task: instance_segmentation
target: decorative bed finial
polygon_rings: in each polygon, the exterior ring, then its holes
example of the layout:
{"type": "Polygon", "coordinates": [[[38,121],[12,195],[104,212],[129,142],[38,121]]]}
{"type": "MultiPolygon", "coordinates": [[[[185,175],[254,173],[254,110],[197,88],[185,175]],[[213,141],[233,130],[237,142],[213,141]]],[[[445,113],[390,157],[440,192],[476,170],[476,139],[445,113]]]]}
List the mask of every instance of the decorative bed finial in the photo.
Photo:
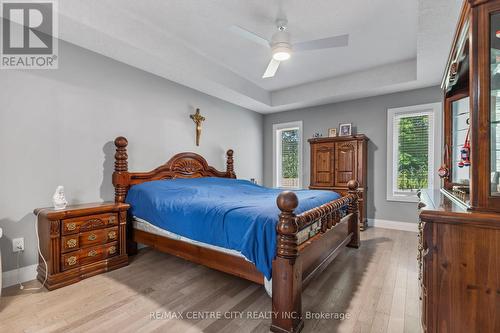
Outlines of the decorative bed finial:
{"type": "Polygon", "coordinates": [[[115,160],[115,171],[127,171],[128,169],[128,163],[127,161],[128,157],[126,148],[128,144],[128,142],[126,138],[121,136],[116,138],[114,142],[116,147],[115,160]]]}
{"type": "Polygon", "coordinates": [[[298,205],[298,199],[295,193],[291,191],[284,191],[279,194],[277,198],[277,206],[281,211],[276,228],[278,236],[277,241],[277,257],[294,260],[298,255],[297,238],[298,226],[294,212],[298,205]]]}
{"type": "Polygon", "coordinates": [[[354,180],[349,180],[347,184],[348,188],[351,192],[356,192],[357,194],[357,190],[359,186],[359,185],[358,181],[354,180]]]}
{"type": "Polygon", "coordinates": [[[195,123],[196,125],[196,146],[199,146],[199,143],[201,134],[202,126],[202,122],[205,121],[205,117],[204,117],[200,114],[200,110],[201,109],[197,108],[195,114],[191,114],[190,117],[195,123]]]}

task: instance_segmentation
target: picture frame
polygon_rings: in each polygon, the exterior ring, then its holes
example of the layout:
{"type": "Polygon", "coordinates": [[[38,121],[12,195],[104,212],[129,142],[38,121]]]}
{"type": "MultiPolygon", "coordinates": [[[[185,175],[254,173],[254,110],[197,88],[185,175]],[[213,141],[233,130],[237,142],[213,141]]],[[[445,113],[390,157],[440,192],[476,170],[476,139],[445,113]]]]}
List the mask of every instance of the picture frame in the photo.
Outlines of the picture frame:
{"type": "Polygon", "coordinates": [[[352,134],[352,123],[346,123],[344,124],[340,124],[339,127],[339,136],[351,136],[352,134]]]}
{"type": "Polygon", "coordinates": [[[328,131],[328,137],[337,137],[337,128],[329,128],[328,131]]]}

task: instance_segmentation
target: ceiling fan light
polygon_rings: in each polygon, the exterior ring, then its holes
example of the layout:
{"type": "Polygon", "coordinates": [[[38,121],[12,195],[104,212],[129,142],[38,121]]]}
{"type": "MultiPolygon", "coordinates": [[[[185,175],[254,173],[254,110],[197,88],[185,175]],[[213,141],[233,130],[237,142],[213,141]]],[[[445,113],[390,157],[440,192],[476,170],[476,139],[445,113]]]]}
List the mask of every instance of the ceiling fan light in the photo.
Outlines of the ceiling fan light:
{"type": "Polygon", "coordinates": [[[283,61],[288,60],[291,56],[289,52],[285,51],[280,51],[282,52],[275,52],[273,55],[273,59],[274,59],[278,61],[283,61]]]}
{"type": "Polygon", "coordinates": [[[277,46],[273,47],[272,52],[273,59],[277,60],[278,61],[283,61],[288,60],[291,56],[291,49],[288,45],[285,45],[281,46],[277,46]]]}

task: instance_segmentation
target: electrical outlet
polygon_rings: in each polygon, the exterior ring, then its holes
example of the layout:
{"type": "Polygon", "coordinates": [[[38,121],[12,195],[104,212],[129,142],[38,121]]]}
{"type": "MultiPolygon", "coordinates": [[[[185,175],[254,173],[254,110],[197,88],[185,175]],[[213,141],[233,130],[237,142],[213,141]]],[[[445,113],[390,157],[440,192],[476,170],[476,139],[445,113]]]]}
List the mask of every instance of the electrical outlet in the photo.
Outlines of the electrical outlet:
{"type": "Polygon", "coordinates": [[[12,240],[13,252],[25,251],[24,250],[24,238],[16,238],[12,240]]]}

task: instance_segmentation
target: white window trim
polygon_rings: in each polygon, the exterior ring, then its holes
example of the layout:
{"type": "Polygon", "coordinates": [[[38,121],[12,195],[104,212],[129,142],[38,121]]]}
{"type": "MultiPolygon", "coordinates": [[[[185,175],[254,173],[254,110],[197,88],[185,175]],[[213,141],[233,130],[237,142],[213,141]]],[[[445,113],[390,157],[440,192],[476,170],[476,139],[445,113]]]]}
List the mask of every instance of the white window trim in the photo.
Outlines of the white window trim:
{"type": "Polygon", "coordinates": [[[273,181],[273,187],[278,187],[279,172],[278,167],[278,153],[281,149],[277,138],[277,132],[280,130],[292,128],[299,128],[299,146],[298,148],[299,152],[298,161],[299,165],[298,170],[298,187],[292,189],[298,189],[302,188],[303,180],[302,182],[303,172],[303,121],[296,121],[292,122],[273,124],[273,181]]]}
{"type": "Polygon", "coordinates": [[[432,172],[432,181],[429,181],[429,187],[435,189],[440,188],[440,179],[437,172],[440,166],[442,154],[442,103],[433,103],[397,108],[390,108],[387,112],[387,201],[418,202],[418,198],[414,192],[405,194],[395,193],[394,189],[394,185],[396,181],[397,173],[393,172],[397,169],[396,160],[396,152],[394,148],[394,134],[393,132],[395,116],[413,113],[419,113],[432,114],[433,124],[433,134],[429,139],[431,150],[429,165],[429,171],[432,172]]]}

